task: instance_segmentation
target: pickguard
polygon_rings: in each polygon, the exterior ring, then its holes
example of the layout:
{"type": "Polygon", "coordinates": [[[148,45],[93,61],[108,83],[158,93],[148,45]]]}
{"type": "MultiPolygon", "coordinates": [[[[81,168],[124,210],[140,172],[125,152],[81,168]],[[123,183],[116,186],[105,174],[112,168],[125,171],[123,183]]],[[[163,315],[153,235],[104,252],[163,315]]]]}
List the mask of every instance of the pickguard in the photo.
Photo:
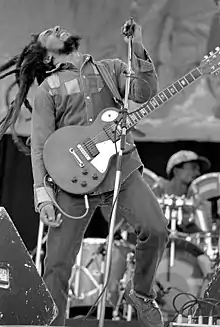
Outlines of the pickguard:
{"type": "Polygon", "coordinates": [[[99,153],[90,163],[101,173],[107,172],[105,171],[107,170],[109,163],[109,161],[113,155],[117,153],[120,149],[120,140],[115,143],[114,143],[110,140],[105,141],[100,143],[97,143],[96,146],[99,151],[99,153]],[[117,147],[117,151],[116,153],[116,149],[117,147]]]}

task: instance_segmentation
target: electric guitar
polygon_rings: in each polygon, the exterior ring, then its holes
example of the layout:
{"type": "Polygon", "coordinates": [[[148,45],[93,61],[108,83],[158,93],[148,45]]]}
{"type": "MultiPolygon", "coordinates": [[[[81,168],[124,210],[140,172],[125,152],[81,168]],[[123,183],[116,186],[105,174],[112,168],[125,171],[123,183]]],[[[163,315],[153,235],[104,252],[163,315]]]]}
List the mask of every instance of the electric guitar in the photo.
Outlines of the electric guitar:
{"type": "MultiPolygon", "coordinates": [[[[69,126],[58,129],[49,137],[45,144],[43,151],[43,158],[46,169],[53,181],[62,189],[67,192],[77,195],[83,195],[91,193],[99,186],[106,176],[111,159],[120,150],[120,141],[121,132],[120,123],[123,116],[117,108],[105,108],[97,117],[93,124],[86,126],[69,126]]],[[[138,109],[133,112],[129,113],[126,119],[127,133],[143,118],[146,118],[149,114],[161,106],[202,76],[206,74],[213,74],[217,75],[220,68],[220,48],[216,48],[214,52],[210,52],[209,56],[205,56],[200,65],[157,94],[149,101],[141,105],[138,109]]],[[[127,143],[124,151],[130,151],[133,146],[127,143]]]]}

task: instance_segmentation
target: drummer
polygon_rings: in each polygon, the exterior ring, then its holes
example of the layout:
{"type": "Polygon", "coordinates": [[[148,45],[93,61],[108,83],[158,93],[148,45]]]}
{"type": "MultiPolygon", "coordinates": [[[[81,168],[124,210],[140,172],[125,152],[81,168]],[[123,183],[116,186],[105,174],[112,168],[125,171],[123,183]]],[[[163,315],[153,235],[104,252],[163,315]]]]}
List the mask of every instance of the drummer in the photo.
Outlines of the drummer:
{"type": "MultiPolygon", "coordinates": [[[[209,218],[207,216],[210,210],[207,203],[201,201],[198,197],[191,193],[190,186],[193,180],[205,173],[210,169],[211,165],[210,161],[207,158],[200,156],[194,152],[185,150],[181,150],[173,154],[169,159],[166,167],[167,179],[160,179],[152,188],[155,195],[159,198],[161,198],[165,195],[175,195],[179,197],[184,195],[187,198],[191,198],[193,195],[194,204],[192,208],[184,207],[183,214],[183,223],[181,227],[181,232],[192,233],[201,231],[200,222],[192,218],[196,217],[199,210],[203,212],[206,220],[209,218]]],[[[197,218],[197,220],[201,218],[197,218]]]]}

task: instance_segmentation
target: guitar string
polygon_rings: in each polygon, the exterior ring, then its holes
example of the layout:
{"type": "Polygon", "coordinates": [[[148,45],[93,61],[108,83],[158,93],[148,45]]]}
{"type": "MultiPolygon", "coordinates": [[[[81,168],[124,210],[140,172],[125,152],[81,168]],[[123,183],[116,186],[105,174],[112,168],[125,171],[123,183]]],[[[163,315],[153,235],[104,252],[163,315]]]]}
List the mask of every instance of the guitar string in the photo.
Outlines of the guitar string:
{"type": "MultiPolygon", "coordinates": [[[[93,140],[95,143],[98,142],[105,141],[107,135],[105,131],[102,131],[102,132],[98,134],[94,137],[90,138],[89,140],[84,143],[84,144],[86,147],[90,152],[92,154],[94,147],[94,145],[93,140]]],[[[106,128],[107,133],[112,131],[112,126],[115,124],[112,124],[106,128]]],[[[77,154],[81,154],[81,151],[77,148],[76,152],[77,154]]],[[[116,123],[115,126],[117,126],[116,123]]]]}
{"type": "MultiPolygon", "coordinates": [[[[107,130],[103,131],[95,136],[86,141],[84,144],[88,150],[92,155],[92,152],[93,154],[94,144],[95,143],[107,140],[106,139],[106,136],[108,136],[106,132],[111,132],[115,133],[115,130],[112,130],[112,126],[113,128],[114,124],[117,129],[118,122],[117,125],[114,121],[114,123],[109,125],[106,129],[107,130]],[[94,141],[94,143],[92,142],[94,141]]],[[[141,108],[140,108],[135,111],[128,114],[128,116],[135,113],[135,112],[139,112],[141,109],[145,109],[144,108],[142,104],[141,108]]],[[[134,121],[131,117],[128,118],[132,121],[132,126],[130,126],[128,122],[128,126],[131,127],[136,123],[134,121]]],[[[77,147],[76,154],[82,154],[81,152],[77,147]]],[[[141,114],[139,115],[144,117],[144,115],[140,113],[141,114]]],[[[117,133],[116,135],[118,136],[117,133]]],[[[97,151],[97,148],[96,149],[97,151]]]]}
{"type": "MultiPolygon", "coordinates": [[[[147,106],[145,102],[145,104],[141,104],[143,105],[135,111],[128,114],[129,118],[133,124],[131,125],[135,124],[134,120],[131,118],[131,114],[135,114],[137,111],[141,116],[145,117],[144,116],[141,112],[142,109],[145,109],[145,111],[147,106]]],[[[100,132],[102,133],[98,134],[94,137],[90,139],[90,140],[95,142],[104,140],[102,138],[102,136],[106,134],[104,132],[100,132]]],[[[183,79],[184,77],[187,81],[187,86],[191,84],[186,78],[186,76],[190,74],[193,78],[193,81],[197,80],[197,78],[201,76],[201,75],[196,78],[192,73],[193,71],[185,75],[184,75],[183,79]]],[[[167,94],[164,92],[169,91],[170,93],[169,88],[168,86],[165,90],[160,92],[160,93],[164,93],[167,94]]],[[[181,83],[179,78],[177,81],[181,86],[181,91],[184,87],[181,83]]],[[[111,127],[114,124],[112,124],[105,130],[110,131],[111,127]]],[[[200,72],[199,70],[200,66],[195,68],[197,69],[196,70],[200,72]]],[[[175,94],[174,95],[171,91],[171,96],[172,98],[175,94]]],[[[152,112],[155,108],[152,110],[150,108],[150,112],[152,112]]],[[[172,86],[176,86],[174,85],[176,82],[171,85],[172,86]]],[[[177,93],[179,92],[177,89],[177,93]]],[[[155,95],[154,99],[156,97],[155,95]]],[[[116,126],[118,125],[116,124],[115,124],[116,126]]],[[[148,103],[149,105],[149,102],[148,103]]]]}
{"type": "MultiPolygon", "coordinates": [[[[117,122],[117,125],[114,121],[114,123],[109,125],[106,129],[106,130],[101,132],[88,140],[84,143],[82,144],[86,146],[86,148],[91,154],[92,155],[94,147],[94,143],[100,142],[106,140],[106,136],[108,136],[106,132],[116,132],[111,128],[115,125],[116,129],[118,124],[117,122]]],[[[131,119],[132,125],[131,127],[134,126],[135,122],[134,121],[131,117],[131,114],[135,114],[137,112],[142,116],[144,117],[146,115],[143,115],[140,111],[140,110],[145,109],[146,105],[143,104],[142,106],[135,111],[128,114],[130,121],[131,119]]],[[[80,155],[82,154],[80,150],[77,147],[76,154],[80,155]]],[[[129,123],[128,124],[129,126],[129,123]]],[[[96,149],[97,151],[97,148],[96,149]]]]}
{"type": "MultiPolygon", "coordinates": [[[[107,132],[111,132],[113,124],[112,124],[106,128],[106,131],[102,131],[101,133],[96,135],[96,136],[91,138],[87,141],[84,144],[89,151],[90,149],[91,155],[94,148],[94,144],[92,142],[96,143],[100,141],[105,141],[107,132]]],[[[133,120],[130,115],[135,113],[135,112],[139,112],[140,115],[144,115],[139,111],[142,109],[144,109],[143,104],[141,107],[134,112],[132,112],[128,114],[130,116],[129,118],[133,124],[132,125],[136,123],[133,120]]],[[[81,151],[77,148],[76,152],[77,154],[81,154],[81,151]]],[[[189,74],[194,77],[192,78],[195,80],[198,78],[195,78],[192,74],[192,72],[191,72],[187,74],[189,74]]],[[[169,89],[167,88],[163,91],[162,91],[163,93],[169,89]]],[[[198,67],[195,68],[200,72],[199,70],[200,66],[198,67]]],[[[187,80],[188,83],[186,84],[188,85],[191,83],[187,80]]],[[[117,124],[113,123],[116,127],[117,129],[117,124]]],[[[183,76],[186,77],[187,75],[183,76]]],[[[172,87],[174,84],[173,82],[172,87]]],[[[200,74],[199,78],[201,76],[200,74]]],[[[179,80],[178,81],[180,84],[179,80]]],[[[173,93],[172,95],[174,95],[173,93]]]]}
{"type": "MultiPolygon", "coordinates": [[[[94,137],[90,138],[89,142],[90,141],[92,141],[96,142],[105,140],[105,137],[104,139],[101,137],[105,136],[106,138],[106,132],[104,131],[103,131],[99,134],[98,134],[94,137]]],[[[107,130],[105,131],[110,132],[114,133],[116,131],[111,128],[115,125],[117,128],[118,123],[114,123],[110,125],[105,129],[107,130]]],[[[130,119],[132,123],[132,124],[131,128],[135,123],[131,117],[128,118],[130,119]]],[[[127,115],[129,116],[134,113],[132,112],[127,115]]],[[[140,109],[136,110],[139,111],[139,110],[140,109]]],[[[141,109],[143,109],[142,107],[141,109]]],[[[129,123],[128,124],[129,126],[129,123]]]]}
{"type": "MultiPolygon", "coordinates": [[[[87,141],[84,144],[88,150],[90,150],[91,155],[92,153],[92,149],[94,149],[94,145],[92,142],[96,143],[98,142],[105,141],[106,139],[106,135],[108,136],[106,132],[111,132],[115,133],[115,130],[112,130],[112,128],[115,124],[116,128],[119,123],[116,124],[114,121],[114,123],[109,125],[106,129],[106,131],[103,131],[95,136],[91,138],[87,141]]],[[[141,110],[145,109],[146,110],[146,102],[144,106],[144,104],[136,110],[130,113],[128,113],[129,118],[132,123],[132,126],[129,126],[130,124],[128,123],[128,127],[130,128],[136,124],[136,122],[131,118],[131,114],[135,114],[137,111],[142,118],[143,118],[146,116],[141,113],[141,110]]],[[[81,153],[80,150],[77,150],[76,152],[77,154],[81,153]]],[[[116,136],[118,136],[117,133],[116,131],[116,136]]],[[[137,117],[135,118],[140,118],[138,117],[137,117]]],[[[138,120],[139,122],[139,119],[138,120]]]]}
{"type": "MultiPolygon", "coordinates": [[[[102,132],[98,134],[94,137],[89,139],[89,140],[82,144],[85,145],[88,150],[90,150],[91,155],[92,153],[92,151],[94,147],[94,145],[93,141],[95,142],[99,142],[100,140],[100,142],[105,140],[104,137],[105,135],[106,137],[106,134],[103,130],[102,132]]],[[[82,154],[80,150],[77,148],[75,151],[75,152],[77,155],[82,154]]],[[[105,130],[110,131],[111,131],[111,126],[114,124],[112,124],[105,130]]]]}
{"type": "MultiPolygon", "coordinates": [[[[106,136],[108,136],[109,135],[105,132],[111,132],[115,134],[115,130],[112,129],[112,126],[113,128],[115,124],[115,128],[117,128],[118,123],[114,123],[114,124],[112,124],[105,129],[107,130],[103,132],[103,131],[99,134],[98,134],[94,137],[90,138],[89,140],[84,143],[87,148],[87,149],[92,151],[92,148],[94,148],[94,144],[91,142],[95,141],[94,142],[104,141],[106,140],[106,136]]],[[[116,136],[118,136],[117,131],[116,132],[116,136]]],[[[134,123],[133,119],[132,122],[134,123]]],[[[117,142],[117,139],[116,140],[117,142]]]]}
{"type": "MultiPolygon", "coordinates": [[[[94,144],[90,142],[98,143],[97,142],[105,141],[107,132],[111,132],[111,130],[114,134],[114,130],[112,130],[112,126],[115,125],[117,129],[117,126],[118,124],[113,123],[115,124],[112,124],[106,128],[106,131],[103,131],[95,136],[91,138],[83,144],[85,145],[87,149],[92,151],[92,148],[94,148],[94,144]]],[[[132,124],[131,128],[136,122],[131,118],[131,114],[135,114],[137,111],[141,117],[144,118],[145,114],[144,116],[141,112],[142,108],[143,109],[147,110],[143,107],[146,107],[146,102],[145,105],[143,103],[142,106],[133,112],[129,113],[128,114],[130,121],[131,119],[132,124]]],[[[81,153],[78,149],[77,154],[80,153],[81,153]]],[[[139,118],[138,116],[137,118],[139,118]]]]}
{"type": "MultiPolygon", "coordinates": [[[[93,141],[96,143],[100,141],[105,141],[106,135],[107,133],[104,131],[100,132],[102,133],[96,135],[96,136],[91,138],[87,141],[84,144],[88,150],[92,151],[92,148],[94,148],[94,144],[92,143],[93,141]]],[[[147,107],[145,102],[145,106],[143,103],[142,106],[133,112],[129,113],[128,116],[130,116],[129,119],[130,119],[132,123],[132,127],[135,123],[134,120],[131,118],[131,114],[135,114],[137,111],[139,115],[144,117],[145,115],[144,116],[141,112],[142,109],[147,109],[143,107],[147,107]]],[[[106,128],[106,131],[111,133],[113,124],[111,124],[111,125],[106,128]]],[[[77,154],[81,153],[80,150],[77,150],[76,152],[77,154]]],[[[162,91],[163,93],[169,89],[167,88],[163,91],[162,91]]],[[[117,126],[117,124],[115,124],[113,125],[117,126]]],[[[152,110],[149,111],[152,112],[152,110]]],[[[189,85],[188,83],[187,85],[189,85]]],[[[173,95],[172,93],[171,95],[173,95]]],[[[139,118],[138,116],[137,118],[139,118]]]]}
{"type": "MultiPolygon", "coordinates": [[[[114,130],[112,130],[112,127],[115,125],[117,129],[117,125],[119,124],[112,123],[114,124],[110,124],[106,129],[106,131],[103,131],[100,133],[91,138],[87,141],[84,144],[88,150],[92,155],[92,150],[94,149],[94,145],[92,142],[96,143],[98,142],[105,141],[106,139],[106,132],[111,132],[111,130],[114,134],[114,130]]],[[[141,117],[142,116],[143,119],[145,115],[142,114],[141,111],[143,109],[147,110],[143,107],[146,107],[146,104],[142,104],[142,106],[133,112],[129,113],[128,116],[130,116],[129,119],[131,120],[132,124],[131,128],[136,123],[131,117],[131,114],[135,114],[137,111],[141,117]]],[[[81,152],[78,148],[76,151],[77,154],[81,154],[81,152]]],[[[129,126],[129,123],[128,124],[129,126]]]]}

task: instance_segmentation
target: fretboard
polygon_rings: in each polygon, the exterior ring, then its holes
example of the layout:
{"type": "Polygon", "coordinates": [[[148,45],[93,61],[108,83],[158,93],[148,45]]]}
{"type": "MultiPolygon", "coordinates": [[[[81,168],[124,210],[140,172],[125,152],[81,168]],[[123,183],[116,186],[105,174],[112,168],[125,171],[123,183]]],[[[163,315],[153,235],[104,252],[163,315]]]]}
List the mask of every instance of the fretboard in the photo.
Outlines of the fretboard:
{"type": "Polygon", "coordinates": [[[128,114],[127,121],[127,131],[128,131],[133,127],[142,119],[146,117],[161,106],[183,90],[184,89],[195,81],[202,76],[202,74],[199,69],[199,67],[198,67],[193,70],[182,77],[162,91],[153,97],[150,101],[146,102],[133,112],[128,114]]]}

